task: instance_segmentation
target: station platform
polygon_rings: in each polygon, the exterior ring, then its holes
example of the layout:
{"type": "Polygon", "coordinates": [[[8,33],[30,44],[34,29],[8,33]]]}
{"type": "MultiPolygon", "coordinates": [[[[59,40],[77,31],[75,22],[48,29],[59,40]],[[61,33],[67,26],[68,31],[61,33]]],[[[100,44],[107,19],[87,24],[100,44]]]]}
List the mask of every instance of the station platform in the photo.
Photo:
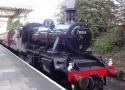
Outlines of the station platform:
{"type": "Polygon", "coordinates": [[[0,90],[67,90],[61,86],[46,76],[45,75],[34,68],[18,57],[12,53],[7,49],[1,45],[0,46],[0,90]]]}

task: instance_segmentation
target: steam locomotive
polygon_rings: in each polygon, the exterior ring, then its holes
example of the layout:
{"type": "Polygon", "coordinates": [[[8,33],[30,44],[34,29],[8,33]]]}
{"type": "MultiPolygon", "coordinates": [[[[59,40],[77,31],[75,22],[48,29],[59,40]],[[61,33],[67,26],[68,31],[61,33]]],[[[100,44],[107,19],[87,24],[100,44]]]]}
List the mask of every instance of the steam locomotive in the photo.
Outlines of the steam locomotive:
{"type": "Polygon", "coordinates": [[[115,77],[116,75],[116,71],[112,65],[108,65],[104,63],[103,62],[101,56],[97,55],[95,55],[91,52],[87,50],[91,44],[92,38],[91,32],[87,23],[85,22],[72,22],[60,25],[54,25],[53,21],[49,19],[48,19],[43,22],[43,24],[37,23],[29,23],[23,26],[12,30],[6,33],[7,35],[6,40],[3,40],[3,44],[5,45],[10,49],[18,53],[18,55],[22,58],[28,63],[35,67],[36,65],[42,71],[44,71],[50,75],[51,76],[58,79],[64,83],[68,86],[68,90],[103,90],[103,87],[106,83],[106,77],[108,76],[115,77]]]}
{"type": "Polygon", "coordinates": [[[62,82],[68,90],[103,90],[104,85],[106,85],[106,77],[110,76],[111,77],[117,77],[118,75],[123,77],[125,74],[123,73],[117,73],[111,61],[107,64],[103,62],[103,59],[98,55],[93,54],[91,51],[88,51],[89,46],[90,47],[92,39],[92,35],[88,25],[87,23],[83,21],[77,22],[75,20],[75,11],[76,11],[72,6],[74,0],[66,0],[68,3],[67,4],[68,6],[66,10],[66,16],[67,21],[65,24],[55,25],[53,21],[50,19],[46,19],[42,24],[40,23],[29,23],[25,25],[22,27],[15,28],[3,34],[0,34],[0,42],[5,46],[16,54],[17,54],[22,58],[28,63],[43,72],[48,75],[52,78],[62,82]]]}

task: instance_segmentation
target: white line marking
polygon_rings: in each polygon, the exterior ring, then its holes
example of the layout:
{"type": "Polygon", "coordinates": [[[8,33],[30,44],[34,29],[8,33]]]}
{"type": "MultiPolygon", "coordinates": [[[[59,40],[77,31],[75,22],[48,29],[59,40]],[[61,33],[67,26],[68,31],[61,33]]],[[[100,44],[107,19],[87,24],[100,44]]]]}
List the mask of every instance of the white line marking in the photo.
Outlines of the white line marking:
{"type": "Polygon", "coordinates": [[[0,70],[0,73],[4,73],[13,72],[17,71],[14,69],[4,69],[6,70],[2,69],[4,70],[0,70]]]}
{"type": "Polygon", "coordinates": [[[3,46],[1,44],[1,46],[7,50],[9,52],[20,60],[25,64],[27,65],[32,69],[47,79],[58,87],[63,90],[67,90],[66,89],[51,79],[36,69],[30,65],[20,58],[13,53],[9,50],[3,46]]]}

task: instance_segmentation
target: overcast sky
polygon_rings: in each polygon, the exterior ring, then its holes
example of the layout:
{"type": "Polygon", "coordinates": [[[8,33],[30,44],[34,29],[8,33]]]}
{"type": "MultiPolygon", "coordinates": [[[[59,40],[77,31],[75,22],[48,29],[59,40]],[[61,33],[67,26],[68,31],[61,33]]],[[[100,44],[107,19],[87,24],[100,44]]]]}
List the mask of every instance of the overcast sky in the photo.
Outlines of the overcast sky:
{"type": "Polygon", "coordinates": [[[34,2],[34,11],[29,14],[28,17],[28,21],[32,22],[36,21],[34,22],[41,22],[45,19],[47,18],[51,18],[54,19],[54,14],[57,12],[59,12],[58,5],[65,0],[36,0],[36,2],[34,2]]]}

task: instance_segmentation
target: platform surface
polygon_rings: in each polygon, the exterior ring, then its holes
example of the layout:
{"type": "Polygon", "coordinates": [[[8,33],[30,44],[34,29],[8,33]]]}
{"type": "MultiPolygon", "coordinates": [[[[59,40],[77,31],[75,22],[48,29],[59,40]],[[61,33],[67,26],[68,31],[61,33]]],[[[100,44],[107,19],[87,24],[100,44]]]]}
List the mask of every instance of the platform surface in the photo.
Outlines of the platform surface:
{"type": "Polygon", "coordinates": [[[25,62],[16,56],[14,55],[9,51],[1,45],[0,46],[0,90],[65,90],[65,89],[53,81],[49,78],[45,76],[45,75],[41,73],[37,70],[33,68],[33,67],[29,65],[25,62]]]}

